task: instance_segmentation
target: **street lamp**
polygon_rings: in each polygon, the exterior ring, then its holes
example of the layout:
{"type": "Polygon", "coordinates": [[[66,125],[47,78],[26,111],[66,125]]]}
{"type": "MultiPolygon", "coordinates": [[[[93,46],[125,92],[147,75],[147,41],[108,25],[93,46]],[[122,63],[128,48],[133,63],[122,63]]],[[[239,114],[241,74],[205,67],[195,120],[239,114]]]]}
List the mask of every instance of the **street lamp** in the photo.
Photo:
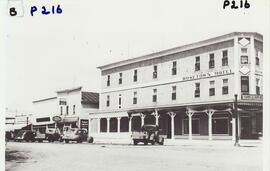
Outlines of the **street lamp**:
{"type": "Polygon", "coordinates": [[[239,135],[238,131],[239,133],[238,126],[239,119],[238,110],[237,96],[238,96],[237,94],[233,95],[235,96],[234,109],[235,123],[236,128],[235,131],[236,131],[235,136],[235,142],[234,146],[240,146],[239,141],[239,135]]]}

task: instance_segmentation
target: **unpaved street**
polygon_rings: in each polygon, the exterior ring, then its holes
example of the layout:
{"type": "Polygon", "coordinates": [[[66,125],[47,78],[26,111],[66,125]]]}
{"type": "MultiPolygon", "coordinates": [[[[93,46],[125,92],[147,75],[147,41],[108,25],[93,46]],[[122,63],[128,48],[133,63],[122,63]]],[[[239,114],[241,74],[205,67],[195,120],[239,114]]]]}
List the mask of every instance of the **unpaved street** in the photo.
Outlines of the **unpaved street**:
{"type": "Polygon", "coordinates": [[[181,145],[177,146],[162,146],[154,145],[156,146],[147,145],[149,146],[140,145],[136,146],[128,145],[116,145],[84,144],[78,144],[74,143],[70,144],[60,143],[23,143],[9,142],[7,145],[6,151],[18,155],[18,159],[6,161],[6,170],[29,171],[49,171],[75,171],[79,170],[86,171],[137,171],[152,170],[159,171],[180,170],[189,171],[189,170],[204,171],[262,171],[262,151],[261,147],[215,147],[185,146],[181,145]]]}

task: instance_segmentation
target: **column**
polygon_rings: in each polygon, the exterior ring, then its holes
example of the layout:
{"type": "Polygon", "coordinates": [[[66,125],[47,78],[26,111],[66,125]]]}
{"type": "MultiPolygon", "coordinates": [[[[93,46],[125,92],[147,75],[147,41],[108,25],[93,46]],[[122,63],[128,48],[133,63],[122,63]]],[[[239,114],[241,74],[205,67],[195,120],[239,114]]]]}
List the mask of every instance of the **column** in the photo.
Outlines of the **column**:
{"type": "Polygon", "coordinates": [[[107,118],[107,133],[111,132],[110,131],[110,118],[107,118]]]}
{"type": "Polygon", "coordinates": [[[117,132],[120,133],[120,125],[121,117],[117,117],[117,122],[118,120],[117,125],[117,132]]]}
{"type": "Polygon", "coordinates": [[[235,117],[232,117],[232,122],[231,120],[232,126],[232,140],[235,141],[236,125],[235,124],[236,120],[235,122],[235,117]]]}
{"type": "Polygon", "coordinates": [[[188,139],[191,140],[192,140],[192,117],[194,113],[195,112],[189,111],[187,111],[186,114],[188,115],[189,121],[189,135],[188,139]]]}
{"type": "Polygon", "coordinates": [[[97,133],[100,133],[100,118],[97,118],[97,133]]]}
{"type": "Polygon", "coordinates": [[[155,116],[156,124],[157,125],[159,125],[159,116],[161,115],[159,115],[157,110],[156,109],[154,116],[155,116]]]}
{"type": "Polygon", "coordinates": [[[252,36],[250,40],[250,53],[249,57],[250,65],[249,86],[250,89],[249,94],[256,94],[256,86],[255,71],[256,62],[255,51],[254,41],[254,37],[252,36]]]}
{"type": "Polygon", "coordinates": [[[208,116],[208,135],[209,135],[208,139],[211,140],[212,140],[212,115],[213,115],[215,111],[213,110],[207,110],[206,113],[208,116]]]}
{"type": "Polygon", "coordinates": [[[240,91],[240,79],[239,68],[240,70],[239,65],[240,65],[239,63],[240,59],[239,52],[238,54],[239,48],[238,37],[235,37],[234,40],[233,58],[234,60],[235,58],[234,63],[234,70],[233,68],[234,72],[234,94],[238,94],[240,91]]]}
{"type": "Polygon", "coordinates": [[[174,112],[169,112],[168,114],[170,115],[171,119],[171,139],[174,139],[175,133],[175,131],[174,128],[175,130],[174,125],[174,118],[176,115],[176,113],[174,112]]]}
{"type": "Polygon", "coordinates": [[[129,121],[129,133],[133,132],[132,131],[132,116],[130,116],[129,121]]]}
{"type": "Polygon", "coordinates": [[[141,126],[145,125],[144,124],[144,121],[145,115],[141,113],[140,115],[141,119],[141,126]]]}

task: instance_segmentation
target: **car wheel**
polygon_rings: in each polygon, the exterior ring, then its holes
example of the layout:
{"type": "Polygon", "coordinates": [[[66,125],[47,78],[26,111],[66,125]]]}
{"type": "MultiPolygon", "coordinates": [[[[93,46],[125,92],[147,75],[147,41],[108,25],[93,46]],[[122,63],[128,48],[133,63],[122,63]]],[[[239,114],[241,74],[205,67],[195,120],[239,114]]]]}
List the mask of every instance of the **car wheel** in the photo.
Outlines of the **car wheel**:
{"type": "Polygon", "coordinates": [[[94,139],[93,137],[89,137],[88,139],[88,143],[93,143],[94,139]]]}
{"type": "Polygon", "coordinates": [[[135,140],[133,141],[134,145],[137,145],[139,143],[135,140]]]}
{"type": "Polygon", "coordinates": [[[69,143],[69,140],[65,140],[65,143],[69,143]]]}
{"type": "Polygon", "coordinates": [[[63,139],[61,138],[58,140],[61,142],[63,142],[63,139]]]}
{"type": "Polygon", "coordinates": [[[145,140],[144,145],[147,145],[149,143],[146,141],[145,140]]]}
{"type": "Polygon", "coordinates": [[[43,140],[38,140],[38,142],[43,142],[43,140]]]}
{"type": "Polygon", "coordinates": [[[151,144],[154,145],[155,143],[155,141],[152,141],[151,144]]]}
{"type": "Polygon", "coordinates": [[[79,139],[78,138],[77,143],[82,143],[82,141],[83,140],[79,139]]]}

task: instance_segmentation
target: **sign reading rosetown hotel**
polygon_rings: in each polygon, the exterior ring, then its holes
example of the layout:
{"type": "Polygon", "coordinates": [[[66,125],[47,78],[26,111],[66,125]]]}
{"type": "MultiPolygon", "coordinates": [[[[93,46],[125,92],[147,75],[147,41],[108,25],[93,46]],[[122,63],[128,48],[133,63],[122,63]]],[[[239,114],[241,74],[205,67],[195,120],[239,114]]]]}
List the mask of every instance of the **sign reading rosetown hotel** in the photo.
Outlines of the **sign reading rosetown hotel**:
{"type": "Polygon", "coordinates": [[[212,77],[225,75],[232,74],[233,74],[232,70],[231,69],[227,69],[225,70],[217,71],[202,73],[192,76],[185,77],[184,76],[182,80],[184,81],[193,80],[199,79],[212,77]]]}

